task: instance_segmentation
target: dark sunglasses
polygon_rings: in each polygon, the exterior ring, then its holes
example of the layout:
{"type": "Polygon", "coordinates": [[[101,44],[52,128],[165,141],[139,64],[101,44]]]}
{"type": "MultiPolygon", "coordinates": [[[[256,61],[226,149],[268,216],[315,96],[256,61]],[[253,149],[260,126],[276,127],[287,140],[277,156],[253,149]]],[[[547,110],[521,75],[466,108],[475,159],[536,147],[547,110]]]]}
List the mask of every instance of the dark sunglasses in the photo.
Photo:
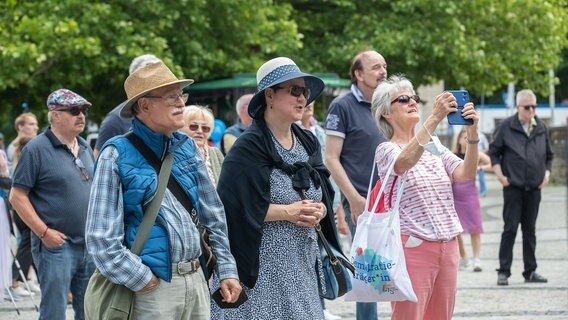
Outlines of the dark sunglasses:
{"type": "Polygon", "coordinates": [[[525,109],[523,110],[527,110],[527,111],[532,108],[534,110],[536,109],[536,105],[526,105],[522,107],[525,109]]]}
{"type": "MultiPolygon", "coordinates": [[[[311,91],[308,87],[296,86],[295,85],[288,88],[287,88],[289,93],[293,96],[296,97],[300,97],[300,95],[302,95],[307,99],[309,99],[311,92],[311,91]]],[[[278,86],[274,88],[277,89],[287,89],[284,87],[280,87],[278,86]]]]}
{"type": "Polygon", "coordinates": [[[87,181],[89,180],[89,176],[88,171],[84,165],[80,158],[74,158],[74,160],[73,162],[78,169],[80,170],[81,176],[83,180],[87,181]]]}
{"type": "Polygon", "coordinates": [[[191,131],[196,131],[201,127],[202,132],[207,133],[209,133],[211,131],[211,127],[206,125],[193,124],[189,124],[188,126],[191,131]]]}
{"type": "Polygon", "coordinates": [[[392,104],[396,102],[403,104],[406,104],[410,102],[410,99],[414,100],[416,103],[420,103],[421,100],[419,96],[417,95],[411,95],[413,96],[406,95],[402,95],[391,101],[391,105],[392,104]]]}
{"type": "Polygon", "coordinates": [[[83,115],[87,116],[88,110],[88,108],[87,108],[71,107],[73,108],[57,110],[55,111],[62,111],[70,113],[73,116],[78,116],[82,113],[83,115]]]}

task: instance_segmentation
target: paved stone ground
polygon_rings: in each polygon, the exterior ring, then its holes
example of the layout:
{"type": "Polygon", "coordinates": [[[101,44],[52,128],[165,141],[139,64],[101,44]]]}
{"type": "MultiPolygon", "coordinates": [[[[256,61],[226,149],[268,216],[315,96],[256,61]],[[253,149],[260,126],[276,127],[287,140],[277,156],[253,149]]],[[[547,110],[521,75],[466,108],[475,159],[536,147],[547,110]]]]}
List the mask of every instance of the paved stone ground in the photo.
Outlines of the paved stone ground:
{"type": "MultiPolygon", "coordinates": [[[[501,213],[502,205],[502,195],[500,186],[492,175],[488,175],[488,196],[481,199],[482,210],[485,232],[482,236],[482,248],[483,272],[475,273],[470,270],[459,271],[458,290],[454,319],[459,320],[498,319],[508,320],[525,319],[535,320],[568,319],[568,278],[566,274],[568,269],[568,196],[566,187],[560,186],[548,187],[544,189],[537,226],[537,260],[539,264],[538,272],[550,279],[548,284],[524,284],[522,276],[522,250],[521,235],[519,231],[514,251],[514,259],[509,287],[500,287],[496,285],[497,275],[494,270],[498,267],[498,249],[502,227],[501,213]]],[[[37,319],[38,315],[30,298],[18,303],[20,315],[16,313],[14,306],[9,301],[0,301],[0,320],[17,319],[37,319]]],[[[327,308],[333,313],[347,320],[355,319],[354,303],[344,302],[341,298],[335,301],[327,301],[327,308]]],[[[379,319],[390,319],[390,303],[379,303],[379,319]]],[[[66,319],[73,319],[73,310],[69,306],[66,319]]],[[[470,253],[469,239],[466,235],[465,239],[470,253]]],[[[35,298],[35,302],[39,305],[39,298],[35,298]]]]}
{"type": "MultiPolygon", "coordinates": [[[[538,272],[549,279],[547,284],[525,284],[523,279],[522,246],[521,232],[517,233],[512,270],[512,275],[509,279],[509,287],[496,286],[497,276],[495,270],[498,266],[498,251],[502,227],[502,189],[492,174],[488,175],[488,196],[481,199],[482,213],[485,232],[482,236],[481,258],[484,270],[478,273],[468,270],[460,271],[458,277],[458,294],[453,319],[473,320],[482,319],[529,319],[533,320],[550,319],[568,319],[568,213],[567,208],[568,204],[567,189],[564,185],[544,188],[537,224],[537,252],[538,272]]],[[[333,313],[347,320],[355,319],[354,303],[340,300],[327,302],[327,308],[333,313]]],[[[390,319],[390,303],[379,303],[379,319],[390,319]]],[[[471,248],[469,238],[466,234],[465,238],[467,251],[471,256],[471,248]]]]}

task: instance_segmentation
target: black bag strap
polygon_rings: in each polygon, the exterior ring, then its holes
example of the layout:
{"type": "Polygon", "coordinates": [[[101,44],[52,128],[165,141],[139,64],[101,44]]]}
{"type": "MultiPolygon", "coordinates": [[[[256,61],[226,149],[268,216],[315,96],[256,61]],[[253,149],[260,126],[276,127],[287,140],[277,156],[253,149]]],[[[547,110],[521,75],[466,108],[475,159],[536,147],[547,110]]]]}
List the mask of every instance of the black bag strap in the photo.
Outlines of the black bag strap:
{"type": "MultiPolygon", "coordinates": [[[[167,187],[182,205],[186,209],[197,228],[201,227],[199,220],[190,198],[183,190],[181,186],[173,176],[170,176],[167,187]]],[[[137,136],[132,132],[130,132],[125,135],[145,158],[152,167],[158,172],[159,172],[161,164],[160,160],[146,144],[137,136]]]]}

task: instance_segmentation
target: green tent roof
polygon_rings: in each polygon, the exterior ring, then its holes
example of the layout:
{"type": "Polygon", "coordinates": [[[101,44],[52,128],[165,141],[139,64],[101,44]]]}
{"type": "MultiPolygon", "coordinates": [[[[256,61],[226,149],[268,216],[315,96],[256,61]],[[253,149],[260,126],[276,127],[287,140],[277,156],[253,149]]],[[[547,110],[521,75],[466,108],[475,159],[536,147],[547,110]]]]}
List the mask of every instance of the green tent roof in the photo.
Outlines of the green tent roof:
{"type": "MultiPolygon", "coordinates": [[[[254,88],[257,86],[255,74],[236,74],[234,77],[209,81],[195,83],[187,88],[188,91],[216,90],[243,88],[254,88]]],[[[331,73],[316,73],[315,75],[322,79],[327,87],[346,88],[350,86],[350,81],[347,79],[341,79],[337,74],[331,73]]]]}

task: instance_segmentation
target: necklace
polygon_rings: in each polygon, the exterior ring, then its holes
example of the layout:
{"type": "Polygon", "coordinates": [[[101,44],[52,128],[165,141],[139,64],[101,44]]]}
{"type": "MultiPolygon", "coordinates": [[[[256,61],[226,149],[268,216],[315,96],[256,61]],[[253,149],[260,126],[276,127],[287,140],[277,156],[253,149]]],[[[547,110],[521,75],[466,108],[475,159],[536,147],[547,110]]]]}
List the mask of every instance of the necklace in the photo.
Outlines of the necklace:
{"type": "Polygon", "coordinates": [[[77,145],[77,139],[75,138],[72,145],[71,146],[70,148],[68,144],[67,146],[71,152],[75,152],[74,151],[77,145]]]}
{"type": "Polygon", "coordinates": [[[295,145],[295,137],[292,130],[290,130],[291,140],[291,147],[289,148],[285,148],[280,142],[274,135],[270,129],[269,131],[272,137],[280,147],[287,151],[290,151],[294,149],[295,145]]]}

